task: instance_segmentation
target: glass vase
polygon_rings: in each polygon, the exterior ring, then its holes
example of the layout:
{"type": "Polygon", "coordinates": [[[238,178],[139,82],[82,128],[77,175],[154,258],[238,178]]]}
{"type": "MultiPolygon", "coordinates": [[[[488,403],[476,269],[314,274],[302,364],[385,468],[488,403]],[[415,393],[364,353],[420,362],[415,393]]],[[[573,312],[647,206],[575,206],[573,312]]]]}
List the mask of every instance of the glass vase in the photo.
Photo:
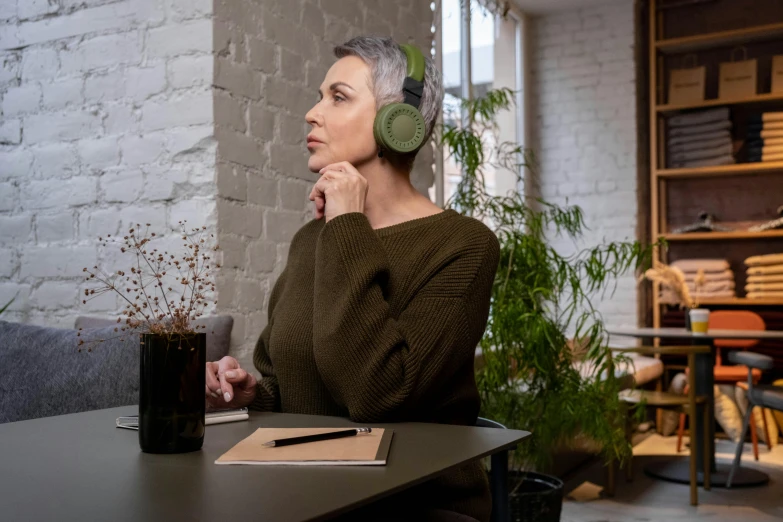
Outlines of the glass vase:
{"type": "Polygon", "coordinates": [[[205,425],[205,395],[206,333],[187,334],[141,334],[140,339],[140,390],[139,413],[139,441],[142,452],[150,453],[180,453],[199,450],[203,444],[205,425]]]}

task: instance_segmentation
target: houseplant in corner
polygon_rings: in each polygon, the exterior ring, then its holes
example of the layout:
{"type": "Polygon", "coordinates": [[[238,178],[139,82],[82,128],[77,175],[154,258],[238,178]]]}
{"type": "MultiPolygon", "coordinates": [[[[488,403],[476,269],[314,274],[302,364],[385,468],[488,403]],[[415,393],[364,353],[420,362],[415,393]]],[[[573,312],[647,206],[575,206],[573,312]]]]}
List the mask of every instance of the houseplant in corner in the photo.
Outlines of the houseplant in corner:
{"type": "MultiPolygon", "coordinates": [[[[192,323],[204,313],[208,303],[207,292],[214,292],[214,271],[221,266],[213,260],[211,252],[217,251],[219,247],[207,245],[204,237],[206,228],[187,230],[185,222],[179,222],[185,252],[177,255],[153,248],[153,242],[160,238],[146,226],[144,232],[137,223],[123,238],[99,237],[102,247],[113,245],[130,258],[130,269],[107,273],[96,266],[91,269],[84,268],[87,284],[98,283],[98,288],[85,288],[82,303],[108,292],[120,295],[126,305],[113,330],[123,337],[130,336],[140,343],[139,442],[142,451],[152,453],[176,453],[199,450],[203,444],[205,421],[206,334],[192,323]]],[[[104,339],[85,340],[80,329],[79,350],[90,350],[104,339]]]]}
{"type": "Polygon", "coordinates": [[[487,328],[480,344],[483,362],[477,365],[477,383],[482,401],[481,416],[500,422],[508,428],[531,430],[532,436],[524,441],[513,454],[509,488],[512,520],[559,521],[562,498],[562,482],[538,473],[551,472],[555,452],[581,439],[595,442],[607,464],[615,460],[623,462],[632,450],[625,437],[626,411],[617,398],[622,384],[613,371],[619,357],[612,357],[607,345],[608,337],[600,316],[590,301],[597,293],[612,291],[617,277],[646,263],[652,250],[635,242],[609,242],[567,255],[556,250],[548,240],[557,236],[578,240],[585,226],[579,206],[559,206],[528,195],[517,189],[500,196],[487,193],[483,172],[489,167],[506,169],[516,174],[516,188],[524,183],[519,167],[534,169],[531,152],[509,141],[488,147],[497,128],[494,115],[511,107],[514,92],[509,89],[490,90],[483,98],[458,103],[468,125],[456,124],[457,116],[439,130],[439,140],[463,172],[457,190],[446,204],[465,214],[491,222],[501,246],[500,261],[492,293],[487,328]],[[553,485],[548,491],[536,491],[547,482],[553,485]],[[581,370],[574,362],[581,356],[581,370]]]}

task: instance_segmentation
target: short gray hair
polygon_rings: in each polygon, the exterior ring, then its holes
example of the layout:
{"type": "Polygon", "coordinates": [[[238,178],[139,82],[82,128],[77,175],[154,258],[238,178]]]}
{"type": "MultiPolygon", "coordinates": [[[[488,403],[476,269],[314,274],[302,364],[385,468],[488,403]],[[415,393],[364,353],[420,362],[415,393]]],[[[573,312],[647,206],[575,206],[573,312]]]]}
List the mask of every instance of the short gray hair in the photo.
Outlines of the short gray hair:
{"type": "MultiPolygon", "coordinates": [[[[333,48],[335,57],[356,56],[363,60],[371,69],[372,82],[371,86],[376,100],[376,110],[388,104],[404,101],[402,87],[407,71],[407,63],[406,54],[398,44],[390,37],[367,36],[359,36],[333,48]]],[[[425,73],[423,93],[419,108],[425,122],[425,142],[431,137],[442,106],[443,95],[441,74],[428,54],[423,52],[425,59],[425,73]]],[[[405,156],[407,168],[411,169],[416,153],[416,151],[405,156]]]]}

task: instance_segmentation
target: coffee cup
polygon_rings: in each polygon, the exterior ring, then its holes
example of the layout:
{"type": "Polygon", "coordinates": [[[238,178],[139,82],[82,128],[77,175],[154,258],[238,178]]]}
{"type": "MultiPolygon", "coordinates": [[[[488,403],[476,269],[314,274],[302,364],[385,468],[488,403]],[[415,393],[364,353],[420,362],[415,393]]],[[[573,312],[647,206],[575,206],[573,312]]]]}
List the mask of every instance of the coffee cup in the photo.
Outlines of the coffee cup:
{"type": "Polygon", "coordinates": [[[690,316],[691,330],[694,335],[706,335],[708,331],[708,323],[710,311],[707,309],[696,308],[689,311],[690,316]]]}

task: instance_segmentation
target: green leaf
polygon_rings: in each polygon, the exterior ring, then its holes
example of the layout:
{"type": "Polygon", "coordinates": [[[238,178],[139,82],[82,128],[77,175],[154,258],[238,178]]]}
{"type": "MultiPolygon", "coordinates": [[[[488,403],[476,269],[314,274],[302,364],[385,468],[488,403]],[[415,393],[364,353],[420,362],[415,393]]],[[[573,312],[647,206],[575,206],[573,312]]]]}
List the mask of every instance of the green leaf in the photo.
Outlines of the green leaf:
{"type": "Polygon", "coordinates": [[[0,314],[4,313],[10,306],[14,301],[18,293],[10,300],[10,301],[1,308],[0,309],[0,314]]]}

